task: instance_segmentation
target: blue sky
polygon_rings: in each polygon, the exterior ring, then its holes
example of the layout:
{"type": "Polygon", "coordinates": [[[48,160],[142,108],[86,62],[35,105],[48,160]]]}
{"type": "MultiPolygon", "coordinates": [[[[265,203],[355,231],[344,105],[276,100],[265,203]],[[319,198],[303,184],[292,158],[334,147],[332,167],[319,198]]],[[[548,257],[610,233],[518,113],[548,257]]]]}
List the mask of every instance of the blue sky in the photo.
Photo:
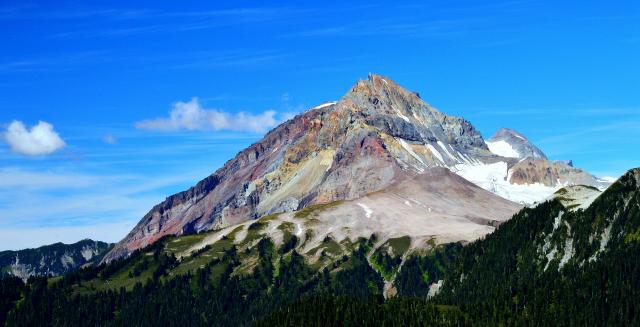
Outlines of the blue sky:
{"type": "Polygon", "coordinates": [[[0,124],[4,142],[0,142],[0,249],[14,249],[60,241],[71,242],[87,237],[117,242],[154,204],[210,174],[244,147],[259,139],[266,129],[302,110],[341,97],[356,80],[372,72],[389,76],[445,113],[468,118],[488,138],[499,127],[512,127],[527,136],[553,159],[572,159],[576,165],[600,176],[616,176],[640,164],[640,7],[639,1],[493,1],[337,2],[302,3],[297,1],[251,2],[135,2],[53,2],[1,1],[0,6],[0,124]],[[12,148],[5,132],[11,130],[21,137],[40,121],[47,122],[35,130],[54,138],[47,148],[12,148]],[[197,124],[190,115],[167,118],[177,108],[209,113],[204,118],[217,124],[197,124]]]}

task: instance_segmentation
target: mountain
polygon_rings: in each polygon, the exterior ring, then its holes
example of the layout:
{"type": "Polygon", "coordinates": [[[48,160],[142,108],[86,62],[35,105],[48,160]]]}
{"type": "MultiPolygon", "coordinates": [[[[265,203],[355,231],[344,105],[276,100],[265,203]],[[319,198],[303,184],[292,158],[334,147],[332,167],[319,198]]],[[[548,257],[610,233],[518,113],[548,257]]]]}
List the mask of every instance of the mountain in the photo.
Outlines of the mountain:
{"type": "Polygon", "coordinates": [[[500,128],[486,143],[491,152],[497,155],[510,158],[516,158],[520,159],[527,158],[542,159],[547,160],[547,156],[539,149],[529,141],[526,137],[514,130],[506,128],[500,128]]]}
{"type": "MultiPolygon", "coordinates": [[[[510,219],[500,224],[494,232],[470,243],[427,244],[424,248],[412,248],[412,238],[398,237],[382,241],[376,234],[338,242],[333,235],[326,235],[319,245],[305,252],[316,230],[340,231],[343,227],[326,225],[317,229],[304,227],[326,224],[318,218],[346,202],[309,206],[291,215],[272,215],[219,230],[189,235],[164,237],[152,244],[106,265],[92,266],[74,271],[57,280],[33,278],[27,286],[10,279],[0,280],[0,320],[6,316],[6,326],[36,325],[44,321],[54,321],[63,325],[164,325],[176,322],[197,326],[302,325],[316,321],[336,325],[388,324],[448,326],[513,326],[638,325],[640,314],[640,209],[640,168],[630,171],[603,192],[592,187],[572,186],[558,190],[548,201],[523,209],[510,219]]],[[[443,168],[434,168],[412,187],[436,179],[443,193],[459,177],[443,168]]],[[[380,207],[372,208],[375,198],[366,204],[372,219],[380,207]]],[[[346,212],[335,212],[332,217],[352,221],[346,212]]],[[[351,208],[367,211],[356,202],[351,208]]],[[[417,190],[410,188],[404,191],[412,194],[417,190]]]]}
{"type": "Polygon", "coordinates": [[[440,294],[433,299],[439,303],[458,306],[480,322],[493,325],[639,325],[640,309],[637,304],[640,299],[640,216],[640,169],[632,169],[593,200],[596,190],[585,188],[560,190],[554,199],[532,208],[527,208],[499,227],[496,232],[463,248],[459,255],[459,263],[441,283],[440,294]]]}
{"type": "Polygon", "coordinates": [[[521,206],[501,198],[476,186],[445,168],[435,167],[428,169],[423,173],[394,183],[384,190],[372,193],[357,199],[334,202],[327,204],[310,206],[297,212],[275,214],[218,230],[211,235],[200,239],[175,254],[179,258],[187,257],[208,247],[216,247],[221,240],[233,239],[233,243],[241,249],[250,247],[260,238],[270,238],[278,245],[286,243],[289,235],[295,235],[299,246],[295,249],[310,262],[325,265],[350,251],[351,247],[358,239],[369,238],[372,234],[376,235],[375,249],[402,240],[405,244],[402,254],[417,250],[431,248],[439,244],[455,242],[471,242],[493,231],[497,226],[511,217],[521,206]],[[329,254],[322,254],[325,249],[329,254]]]}
{"type": "MultiPolygon", "coordinates": [[[[417,93],[408,91],[386,77],[370,74],[367,80],[360,80],[340,100],[315,107],[282,124],[266,134],[264,138],[241,152],[215,172],[188,190],[171,196],[153,208],[105,258],[105,262],[124,256],[167,235],[182,235],[226,227],[272,214],[301,210],[309,206],[355,200],[374,192],[383,191],[401,181],[410,180],[434,167],[445,167],[477,185],[504,198],[523,204],[528,204],[543,200],[565,184],[562,176],[551,178],[552,184],[546,185],[546,175],[530,173],[529,169],[519,169],[515,175],[509,170],[522,167],[518,158],[508,158],[492,153],[478,131],[465,119],[445,115],[423,101],[417,93]]],[[[520,206],[498,204],[497,208],[505,209],[509,206],[511,211],[501,211],[496,217],[487,217],[486,211],[475,212],[462,207],[460,215],[471,221],[502,220],[515,212],[520,206]]],[[[458,235],[448,239],[468,240],[467,235],[458,235]]],[[[558,174],[580,170],[556,169],[558,174]]],[[[443,235],[445,231],[435,230],[432,235],[443,235]]]]}
{"type": "Polygon", "coordinates": [[[59,276],[71,271],[88,263],[99,262],[104,254],[105,254],[114,246],[111,244],[85,239],[73,244],[69,244],[57,243],[32,249],[27,249],[15,251],[4,251],[0,252],[0,272],[4,275],[10,275],[18,277],[25,280],[32,276],[59,276]]]}

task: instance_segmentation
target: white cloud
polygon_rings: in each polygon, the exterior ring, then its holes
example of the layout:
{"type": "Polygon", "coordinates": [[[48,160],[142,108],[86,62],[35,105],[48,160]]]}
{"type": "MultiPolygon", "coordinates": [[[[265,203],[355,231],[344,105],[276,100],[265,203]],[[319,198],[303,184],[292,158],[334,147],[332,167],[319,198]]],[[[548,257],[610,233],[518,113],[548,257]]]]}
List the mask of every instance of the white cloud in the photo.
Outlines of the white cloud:
{"type": "Polygon", "coordinates": [[[135,124],[136,128],[143,129],[165,131],[175,131],[179,130],[198,131],[217,131],[221,130],[242,131],[254,132],[259,133],[264,132],[276,126],[281,121],[276,118],[276,111],[269,110],[257,115],[243,112],[235,113],[230,113],[213,109],[207,109],[202,107],[197,98],[193,98],[188,102],[177,102],[172,109],[168,118],[160,118],[142,121],[135,124]]]}
{"type": "Polygon", "coordinates": [[[117,143],[117,139],[112,134],[108,134],[104,136],[103,139],[104,142],[111,145],[115,145],[117,143]]]}
{"type": "Polygon", "coordinates": [[[25,126],[21,121],[14,120],[7,129],[4,134],[4,139],[10,146],[13,151],[20,154],[32,156],[46,155],[54,152],[64,147],[65,143],[54,130],[52,125],[44,121],[40,121],[29,130],[25,126]]]}

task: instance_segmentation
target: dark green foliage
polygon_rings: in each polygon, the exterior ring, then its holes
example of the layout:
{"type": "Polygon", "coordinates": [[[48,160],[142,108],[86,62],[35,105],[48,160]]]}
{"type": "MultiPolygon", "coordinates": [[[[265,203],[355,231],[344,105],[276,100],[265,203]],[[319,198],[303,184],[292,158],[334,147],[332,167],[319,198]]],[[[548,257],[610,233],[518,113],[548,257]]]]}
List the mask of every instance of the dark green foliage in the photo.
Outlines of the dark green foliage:
{"type": "Polygon", "coordinates": [[[640,243],[627,241],[640,225],[640,196],[636,179],[627,174],[605,192],[586,210],[567,212],[558,201],[545,203],[533,209],[526,209],[504,224],[494,233],[463,248],[455,271],[449,276],[441,293],[435,300],[441,303],[456,305],[473,317],[475,322],[484,325],[577,326],[636,326],[640,324],[640,243]],[[548,261],[540,252],[545,236],[550,236],[550,244],[563,246],[570,238],[573,243],[574,255],[560,270],[558,258],[548,261]],[[600,253],[600,242],[607,226],[611,236],[604,251],[600,253]],[[554,219],[563,211],[562,221],[554,231],[554,219]]]}
{"type": "Polygon", "coordinates": [[[459,255],[463,246],[459,243],[441,245],[426,256],[410,256],[403,265],[395,280],[395,285],[400,296],[411,296],[425,298],[427,295],[429,285],[438,281],[446,278],[455,267],[459,255]]]}
{"type": "Polygon", "coordinates": [[[212,260],[194,274],[172,276],[170,272],[176,261],[172,254],[162,251],[163,247],[158,243],[132,254],[130,258],[119,260],[107,266],[82,269],[66,276],[60,281],[47,285],[47,279],[31,279],[19,304],[8,314],[7,326],[65,325],[70,326],[162,326],[166,325],[195,326],[238,326],[247,325],[305,296],[337,293],[365,299],[379,298],[382,291],[382,279],[368,264],[362,248],[341,264],[350,264],[334,274],[312,269],[295,250],[282,251],[286,243],[278,250],[269,239],[261,239],[257,245],[259,261],[253,272],[245,276],[233,275],[234,269],[240,265],[239,254],[235,246],[226,250],[222,258],[212,260]],[[133,271],[147,260],[149,267],[156,267],[153,276],[144,284],[138,283],[130,290],[120,289],[78,294],[74,291],[80,285],[97,280],[102,281],[127,269],[133,271]]]}
{"type": "Polygon", "coordinates": [[[358,326],[365,325],[400,326],[640,326],[640,195],[636,179],[624,176],[586,210],[570,212],[556,200],[523,210],[485,238],[465,246],[454,244],[440,246],[423,256],[412,255],[401,265],[387,252],[372,253],[376,237],[358,240],[354,252],[329,262],[319,271],[297,252],[297,238],[290,234],[278,249],[270,239],[260,239],[253,248],[240,251],[233,244],[220,256],[213,257],[191,273],[175,274],[176,258],[166,250],[166,239],[105,266],[83,268],[72,272],[54,282],[45,278],[31,278],[25,286],[19,279],[0,280],[0,318],[7,317],[6,326],[242,326],[254,324],[261,326],[358,326]],[[387,300],[382,298],[383,278],[372,266],[382,272],[399,269],[395,282],[399,297],[387,300]],[[559,258],[541,253],[543,247],[562,249],[570,239],[573,243],[572,258],[560,269],[559,258]],[[132,277],[128,288],[87,288],[82,285],[100,285],[122,278],[130,271],[145,278],[132,277]],[[440,293],[426,303],[429,284],[444,279],[440,293]],[[606,230],[610,230],[610,241],[601,243],[606,230]],[[245,270],[248,257],[253,264],[245,270]]]}
{"type": "Polygon", "coordinates": [[[455,308],[451,308],[429,304],[422,300],[409,298],[394,299],[384,302],[381,298],[363,299],[342,296],[313,296],[298,301],[256,322],[254,326],[289,326],[293,327],[302,326],[432,326],[470,326],[471,322],[463,313],[455,308]]]}
{"type": "Polygon", "coordinates": [[[399,256],[390,255],[385,249],[380,249],[373,254],[371,258],[373,264],[379,269],[381,273],[386,279],[390,279],[396,271],[403,259],[399,256]]]}
{"type": "Polygon", "coordinates": [[[212,247],[211,245],[207,245],[195,251],[191,254],[192,257],[196,257],[210,250],[212,247]]]}
{"type": "Polygon", "coordinates": [[[0,278],[0,326],[4,326],[7,314],[10,309],[14,307],[16,301],[20,299],[23,292],[25,288],[25,284],[17,277],[8,276],[4,278],[0,278]]]}
{"type": "Polygon", "coordinates": [[[298,242],[298,238],[294,235],[291,235],[284,243],[282,247],[281,248],[280,252],[284,254],[285,253],[287,253],[293,249],[294,249],[298,242]]]}

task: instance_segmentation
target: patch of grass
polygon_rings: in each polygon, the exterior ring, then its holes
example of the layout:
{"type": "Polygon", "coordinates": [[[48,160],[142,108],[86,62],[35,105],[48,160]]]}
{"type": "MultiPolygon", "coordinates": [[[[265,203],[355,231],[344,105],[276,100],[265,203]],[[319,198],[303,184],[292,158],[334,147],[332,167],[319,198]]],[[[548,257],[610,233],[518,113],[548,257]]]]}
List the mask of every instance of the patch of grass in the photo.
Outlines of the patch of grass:
{"type": "Polygon", "coordinates": [[[432,238],[428,240],[427,243],[429,245],[433,248],[436,248],[436,242],[434,238],[432,238]]]}
{"type": "Polygon", "coordinates": [[[61,276],[58,276],[54,277],[48,278],[47,283],[48,281],[48,285],[51,285],[61,280],[62,280],[63,277],[61,276]]]}
{"type": "MultiPolygon", "coordinates": [[[[178,275],[185,274],[190,271],[193,273],[198,269],[204,266],[215,258],[221,259],[225,251],[234,245],[234,238],[227,236],[210,245],[210,249],[194,257],[188,257],[183,259],[178,266],[174,268],[171,272],[178,275]]],[[[236,229],[229,234],[235,237],[235,233],[240,229],[236,229]]]]}
{"type": "Polygon", "coordinates": [[[325,252],[334,256],[335,256],[339,255],[343,253],[342,248],[333,238],[329,237],[323,240],[322,245],[324,249],[325,252]]]}
{"type": "Polygon", "coordinates": [[[270,221],[272,221],[278,218],[280,214],[278,213],[274,214],[265,215],[257,220],[264,223],[268,223],[270,221]]]}
{"type": "Polygon", "coordinates": [[[386,243],[392,249],[393,253],[397,256],[401,256],[405,254],[408,250],[410,248],[411,242],[411,238],[408,236],[404,236],[402,237],[389,239],[386,243]]]}
{"type": "Polygon", "coordinates": [[[306,229],[304,233],[304,242],[301,246],[301,247],[305,247],[309,241],[311,241],[314,235],[315,234],[313,230],[309,229],[306,229]]]}
{"type": "Polygon", "coordinates": [[[292,235],[295,230],[295,226],[293,223],[289,222],[283,222],[278,226],[278,230],[282,231],[283,233],[283,240],[285,241],[291,238],[292,235]]]}
{"type": "Polygon", "coordinates": [[[249,228],[247,232],[247,234],[242,242],[242,245],[247,245],[254,241],[259,239],[263,237],[263,236],[260,232],[260,230],[253,229],[249,228]]]}
{"type": "Polygon", "coordinates": [[[239,276],[244,275],[251,274],[256,266],[258,265],[259,261],[259,256],[258,252],[257,247],[253,247],[249,253],[245,253],[239,254],[239,259],[241,263],[238,267],[235,268],[232,274],[239,276]]]}
{"type": "Polygon", "coordinates": [[[249,225],[248,230],[251,231],[260,231],[267,227],[268,223],[260,220],[259,220],[249,225]]]}
{"type": "Polygon", "coordinates": [[[176,255],[182,253],[201,241],[209,234],[207,233],[202,233],[200,234],[196,234],[173,237],[168,239],[165,247],[165,251],[176,255]]]}
{"type": "Polygon", "coordinates": [[[626,244],[628,244],[634,242],[640,242],[640,228],[639,228],[634,232],[630,233],[626,235],[624,240],[626,244]]]}
{"type": "Polygon", "coordinates": [[[558,190],[553,194],[562,195],[569,193],[567,192],[569,191],[565,188],[562,188],[558,190]]]}
{"type": "Polygon", "coordinates": [[[339,205],[340,204],[344,202],[345,201],[335,201],[329,203],[312,205],[308,206],[301,210],[296,212],[294,215],[295,218],[307,218],[315,214],[339,205]]]}
{"type": "Polygon", "coordinates": [[[310,218],[306,220],[305,219],[304,223],[303,223],[305,227],[309,227],[316,226],[320,224],[320,220],[316,218],[310,218]]]}
{"type": "Polygon", "coordinates": [[[120,270],[107,279],[97,278],[87,281],[83,281],[73,287],[74,293],[79,295],[93,293],[97,291],[114,290],[118,290],[123,287],[128,290],[131,290],[137,282],[144,284],[153,277],[153,271],[155,271],[158,265],[151,257],[143,254],[125,266],[120,270]],[[133,271],[136,266],[142,262],[146,258],[149,262],[148,267],[137,276],[133,276],[133,271]]]}

